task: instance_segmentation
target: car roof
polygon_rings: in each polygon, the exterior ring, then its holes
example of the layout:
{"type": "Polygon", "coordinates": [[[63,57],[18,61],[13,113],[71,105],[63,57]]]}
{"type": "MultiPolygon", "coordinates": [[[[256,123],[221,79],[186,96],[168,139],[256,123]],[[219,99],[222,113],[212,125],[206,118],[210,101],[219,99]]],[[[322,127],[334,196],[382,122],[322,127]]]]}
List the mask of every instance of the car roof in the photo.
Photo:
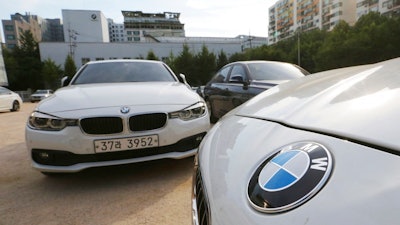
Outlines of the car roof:
{"type": "Polygon", "coordinates": [[[135,59],[114,59],[110,60],[103,60],[95,61],[91,61],[85,64],[98,64],[107,63],[124,62],[139,62],[152,63],[163,64],[163,62],[154,60],[135,59]]]}

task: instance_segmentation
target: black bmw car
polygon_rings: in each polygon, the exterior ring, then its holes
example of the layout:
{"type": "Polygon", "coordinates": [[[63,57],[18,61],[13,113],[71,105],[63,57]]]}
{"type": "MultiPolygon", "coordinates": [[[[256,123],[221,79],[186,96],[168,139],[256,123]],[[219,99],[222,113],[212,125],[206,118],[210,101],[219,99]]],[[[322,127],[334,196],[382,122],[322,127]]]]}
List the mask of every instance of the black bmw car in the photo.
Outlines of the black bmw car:
{"type": "Polygon", "coordinates": [[[309,74],[306,70],[290,63],[271,61],[240,61],[228,64],[219,70],[213,78],[207,84],[204,88],[204,98],[206,101],[209,108],[210,117],[212,122],[215,122],[229,111],[245,102],[256,95],[272,87],[287,81],[305,76],[309,74]]]}

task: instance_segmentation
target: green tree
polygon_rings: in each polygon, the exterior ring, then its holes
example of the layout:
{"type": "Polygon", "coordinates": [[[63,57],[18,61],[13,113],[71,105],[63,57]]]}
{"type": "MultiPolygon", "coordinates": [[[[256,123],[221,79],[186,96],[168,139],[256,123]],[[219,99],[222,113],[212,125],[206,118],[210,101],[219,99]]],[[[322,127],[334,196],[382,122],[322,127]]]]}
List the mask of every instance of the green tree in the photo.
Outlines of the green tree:
{"type": "Polygon", "coordinates": [[[329,34],[325,40],[322,46],[318,52],[316,59],[316,70],[318,71],[339,68],[351,65],[348,60],[349,52],[348,46],[346,43],[351,35],[351,27],[344,21],[340,21],[338,25],[336,25],[334,29],[329,34]]]}
{"type": "Polygon", "coordinates": [[[147,55],[146,59],[149,60],[155,60],[159,61],[159,59],[155,54],[153,50],[150,50],[147,55]]]}
{"type": "Polygon", "coordinates": [[[63,71],[59,65],[56,65],[54,61],[50,59],[48,59],[43,62],[42,73],[44,80],[46,90],[47,89],[52,89],[54,90],[60,87],[60,82],[63,71]]]}
{"type": "Polygon", "coordinates": [[[228,57],[227,56],[223,50],[222,49],[218,55],[216,65],[216,69],[218,70],[224,66],[229,63],[228,57]]]}
{"type": "MultiPolygon", "coordinates": [[[[327,32],[322,30],[316,29],[315,30],[309,31],[301,34],[300,37],[300,66],[310,72],[315,72],[316,65],[315,64],[315,56],[321,48],[322,47],[327,36],[327,32]]],[[[296,43],[296,48],[298,47],[296,43]]]]}
{"type": "Polygon", "coordinates": [[[189,48],[188,45],[184,44],[182,52],[175,58],[174,63],[174,72],[177,74],[181,73],[185,74],[187,80],[190,85],[194,85],[195,82],[196,84],[196,79],[192,74],[194,71],[194,57],[189,48]]]}
{"type": "Polygon", "coordinates": [[[175,66],[175,57],[172,51],[171,50],[169,55],[168,58],[165,59],[165,63],[174,71],[176,71],[175,66]]]}
{"type": "Polygon", "coordinates": [[[71,79],[77,71],[77,68],[73,59],[71,55],[68,55],[65,61],[64,66],[64,76],[68,76],[70,80],[71,79]]]}
{"type": "Polygon", "coordinates": [[[250,60],[251,59],[247,57],[249,56],[247,55],[243,52],[239,53],[236,53],[232,54],[229,58],[229,62],[233,62],[240,61],[250,60]]]}
{"type": "Polygon", "coordinates": [[[195,64],[194,62],[195,68],[194,66],[195,69],[192,73],[194,82],[193,85],[197,86],[202,85],[208,82],[212,76],[216,71],[216,58],[214,54],[215,53],[210,53],[208,49],[204,44],[202,47],[202,51],[197,54],[194,58],[195,64]]]}
{"type": "Polygon", "coordinates": [[[5,64],[9,80],[10,88],[15,90],[19,90],[36,89],[43,88],[44,83],[41,74],[41,69],[42,65],[40,59],[38,44],[33,37],[32,33],[29,31],[25,31],[21,34],[21,38],[19,40],[20,45],[15,47],[10,54],[6,53],[7,57],[6,56],[5,64]]]}

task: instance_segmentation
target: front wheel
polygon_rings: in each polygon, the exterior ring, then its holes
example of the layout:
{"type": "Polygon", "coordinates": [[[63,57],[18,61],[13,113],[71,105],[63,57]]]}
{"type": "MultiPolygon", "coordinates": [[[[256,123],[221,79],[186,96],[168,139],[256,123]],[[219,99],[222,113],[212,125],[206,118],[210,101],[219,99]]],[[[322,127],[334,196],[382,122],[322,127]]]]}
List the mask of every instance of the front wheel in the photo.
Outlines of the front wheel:
{"type": "Polygon", "coordinates": [[[20,105],[18,101],[14,101],[12,105],[12,107],[11,111],[15,112],[13,111],[19,111],[20,107],[20,105]]]}

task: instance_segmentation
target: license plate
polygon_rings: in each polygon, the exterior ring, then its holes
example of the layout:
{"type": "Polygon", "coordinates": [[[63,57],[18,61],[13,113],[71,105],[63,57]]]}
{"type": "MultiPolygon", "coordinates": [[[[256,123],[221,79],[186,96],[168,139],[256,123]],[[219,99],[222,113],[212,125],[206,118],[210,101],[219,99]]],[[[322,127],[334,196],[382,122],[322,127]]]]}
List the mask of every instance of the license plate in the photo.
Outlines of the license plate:
{"type": "Polygon", "coordinates": [[[127,138],[115,139],[95,140],[94,143],[95,152],[98,153],[112,152],[116,151],[131,150],[156,147],[159,145],[158,139],[158,135],[146,135],[148,136],[131,137],[127,138]]]}

